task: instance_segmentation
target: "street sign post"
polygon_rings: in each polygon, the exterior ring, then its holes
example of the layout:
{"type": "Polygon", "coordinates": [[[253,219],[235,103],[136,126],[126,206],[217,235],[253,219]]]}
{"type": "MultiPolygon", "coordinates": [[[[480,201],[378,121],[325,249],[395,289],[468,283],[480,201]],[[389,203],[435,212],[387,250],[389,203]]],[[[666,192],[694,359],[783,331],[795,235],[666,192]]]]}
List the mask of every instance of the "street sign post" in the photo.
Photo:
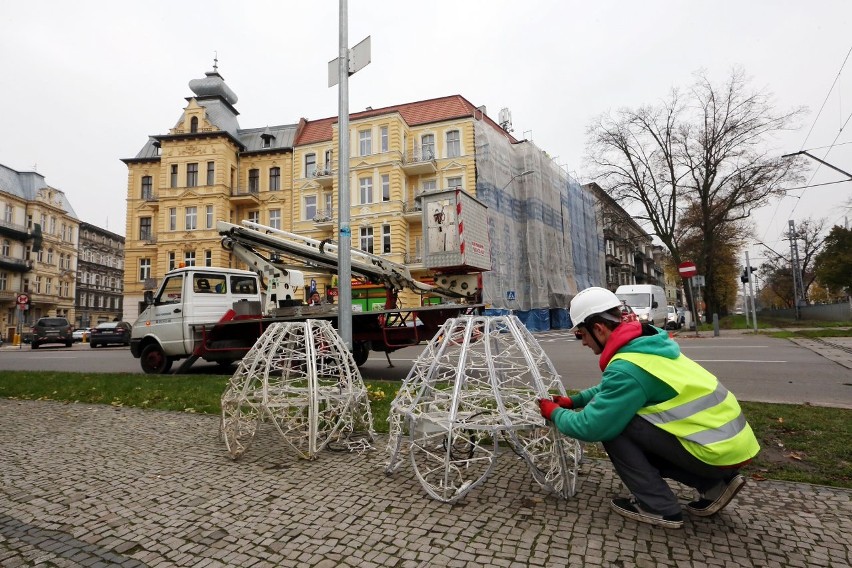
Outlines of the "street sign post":
{"type": "Polygon", "coordinates": [[[692,262],[686,261],[678,265],[678,269],[679,273],[682,278],[691,278],[697,275],[697,269],[696,265],[692,262]]]}

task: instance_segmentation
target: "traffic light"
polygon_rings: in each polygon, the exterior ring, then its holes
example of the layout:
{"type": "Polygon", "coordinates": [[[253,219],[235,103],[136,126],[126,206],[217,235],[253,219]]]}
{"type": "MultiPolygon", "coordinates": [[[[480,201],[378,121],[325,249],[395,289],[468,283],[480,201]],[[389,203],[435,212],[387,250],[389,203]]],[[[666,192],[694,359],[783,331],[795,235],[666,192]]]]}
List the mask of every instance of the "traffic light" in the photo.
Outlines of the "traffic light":
{"type": "Polygon", "coordinates": [[[750,274],[755,272],[758,269],[754,267],[744,267],[742,273],[740,277],[741,283],[745,283],[749,282],[749,278],[750,274]]]}

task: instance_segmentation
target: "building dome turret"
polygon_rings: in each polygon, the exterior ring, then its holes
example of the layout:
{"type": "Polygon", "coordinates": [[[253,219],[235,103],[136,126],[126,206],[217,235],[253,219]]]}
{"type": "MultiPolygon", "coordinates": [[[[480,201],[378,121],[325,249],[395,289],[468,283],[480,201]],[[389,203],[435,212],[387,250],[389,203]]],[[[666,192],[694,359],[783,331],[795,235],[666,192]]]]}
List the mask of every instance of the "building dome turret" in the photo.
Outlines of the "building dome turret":
{"type": "Polygon", "coordinates": [[[216,61],[215,59],[213,70],[205,73],[205,77],[200,79],[194,79],[189,82],[190,89],[194,92],[197,97],[212,97],[216,96],[220,97],[231,105],[235,105],[238,100],[237,96],[225,83],[224,79],[218,72],[216,61]]]}

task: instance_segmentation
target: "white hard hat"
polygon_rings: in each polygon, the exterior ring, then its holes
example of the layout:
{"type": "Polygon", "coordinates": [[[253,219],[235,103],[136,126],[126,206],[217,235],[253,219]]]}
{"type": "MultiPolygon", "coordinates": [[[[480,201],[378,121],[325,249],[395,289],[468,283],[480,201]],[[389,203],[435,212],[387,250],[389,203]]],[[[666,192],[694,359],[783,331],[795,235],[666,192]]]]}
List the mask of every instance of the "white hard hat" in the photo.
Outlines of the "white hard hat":
{"type": "Polygon", "coordinates": [[[616,307],[620,307],[622,303],[613,292],[607,289],[599,287],[590,287],[579,292],[572,300],[570,304],[570,317],[575,329],[588,318],[593,315],[600,314],[616,307]]]}

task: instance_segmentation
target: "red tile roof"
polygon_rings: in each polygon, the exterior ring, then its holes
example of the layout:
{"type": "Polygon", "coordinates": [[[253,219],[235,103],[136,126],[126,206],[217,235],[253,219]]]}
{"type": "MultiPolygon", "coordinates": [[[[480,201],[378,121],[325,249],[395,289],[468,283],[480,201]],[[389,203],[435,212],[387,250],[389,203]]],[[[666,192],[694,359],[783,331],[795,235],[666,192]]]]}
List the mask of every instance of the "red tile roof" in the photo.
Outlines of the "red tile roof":
{"type": "MultiPolygon", "coordinates": [[[[474,105],[459,94],[445,97],[397,105],[350,114],[350,121],[397,112],[409,126],[414,126],[466,117],[480,117],[509,138],[514,143],[518,141],[508,133],[504,131],[491,119],[486,115],[480,113],[474,105]]],[[[306,120],[293,145],[303,145],[332,140],[333,136],[333,126],[339,120],[335,116],[327,118],[311,121],[306,120]]]]}

